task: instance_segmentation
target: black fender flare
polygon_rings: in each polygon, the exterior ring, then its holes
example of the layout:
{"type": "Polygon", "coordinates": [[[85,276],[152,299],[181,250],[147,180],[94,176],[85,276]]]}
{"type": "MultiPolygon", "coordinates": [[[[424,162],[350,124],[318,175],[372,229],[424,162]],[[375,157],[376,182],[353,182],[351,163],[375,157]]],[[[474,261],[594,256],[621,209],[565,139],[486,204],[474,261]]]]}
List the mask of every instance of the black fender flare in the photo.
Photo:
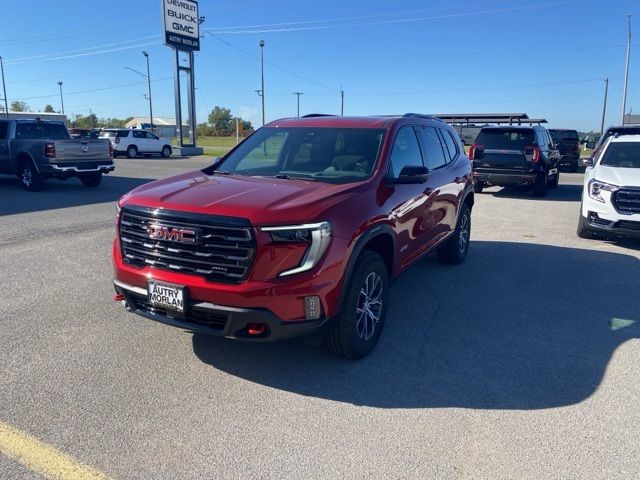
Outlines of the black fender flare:
{"type": "MultiPolygon", "coordinates": [[[[389,225],[384,224],[374,226],[360,235],[352,250],[343,275],[343,283],[341,288],[339,304],[339,310],[341,310],[345,295],[354,269],[358,259],[363,251],[368,242],[382,235],[388,235],[391,237],[393,244],[393,250],[394,256],[396,249],[396,238],[395,233],[389,225]]],[[[393,271],[388,271],[390,280],[393,276],[393,271]]],[[[391,263],[393,266],[393,259],[391,263]]]]}

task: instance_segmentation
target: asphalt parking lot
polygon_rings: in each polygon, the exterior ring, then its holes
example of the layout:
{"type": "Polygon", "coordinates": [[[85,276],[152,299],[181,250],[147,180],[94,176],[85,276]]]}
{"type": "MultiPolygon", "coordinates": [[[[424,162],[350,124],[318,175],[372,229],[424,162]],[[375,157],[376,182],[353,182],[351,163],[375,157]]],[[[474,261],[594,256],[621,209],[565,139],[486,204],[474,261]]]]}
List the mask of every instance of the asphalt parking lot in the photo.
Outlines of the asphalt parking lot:
{"type": "MultiPolygon", "coordinates": [[[[118,159],[116,171],[98,189],[85,189],[78,180],[50,181],[41,193],[24,193],[12,177],[0,178],[0,366],[0,420],[112,478],[291,478],[525,478],[636,479],[640,470],[640,243],[580,239],[575,235],[582,185],[582,174],[562,174],[560,187],[541,200],[517,191],[492,188],[477,196],[469,257],[461,267],[442,266],[432,255],[395,282],[387,325],[378,347],[370,356],[356,363],[334,359],[313,339],[277,344],[247,344],[195,335],[128,314],[113,298],[110,252],[116,199],[141,183],[207,164],[204,159],[118,159]]],[[[39,478],[25,466],[0,454],[0,478],[39,478]]]]}

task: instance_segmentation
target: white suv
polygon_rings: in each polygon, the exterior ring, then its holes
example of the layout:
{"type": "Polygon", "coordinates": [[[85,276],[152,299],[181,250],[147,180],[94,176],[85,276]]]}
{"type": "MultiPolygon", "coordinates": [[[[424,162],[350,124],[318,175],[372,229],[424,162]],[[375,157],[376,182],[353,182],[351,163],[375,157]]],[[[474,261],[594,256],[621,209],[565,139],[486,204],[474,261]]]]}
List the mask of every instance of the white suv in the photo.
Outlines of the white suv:
{"type": "Polygon", "coordinates": [[[134,158],[139,154],[159,154],[163,157],[167,157],[171,156],[172,152],[171,142],[167,139],[158,137],[151,132],[141,129],[106,129],[101,131],[99,138],[109,139],[112,145],[114,158],[121,154],[126,154],[128,158],[134,158]]]}
{"type": "Polygon", "coordinates": [[[640,238],[640,135],[611,136],[593,160],[593,165],[586,169],[581,211],[577,233],[581,238],[590,238],[596,232],[640,238]]]}

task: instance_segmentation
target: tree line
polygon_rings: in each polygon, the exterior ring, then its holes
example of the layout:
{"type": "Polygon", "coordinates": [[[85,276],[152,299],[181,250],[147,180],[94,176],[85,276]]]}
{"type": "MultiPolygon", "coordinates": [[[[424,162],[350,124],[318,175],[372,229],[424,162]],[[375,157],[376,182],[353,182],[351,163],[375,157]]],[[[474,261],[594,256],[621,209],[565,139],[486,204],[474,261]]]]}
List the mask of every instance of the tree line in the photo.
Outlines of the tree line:
{"type": "Polygon", "coordinates": [[[246,136],[252,133],[254,129],[250,121],[232,115],[231,110],[225,107],[215,106],[211,111],[208,116],[207,122],[198,124],[197,129],[198,136],[232,136],[236,135],[236,119],[238,124],[238,128],[240,136],[246,136]]]}

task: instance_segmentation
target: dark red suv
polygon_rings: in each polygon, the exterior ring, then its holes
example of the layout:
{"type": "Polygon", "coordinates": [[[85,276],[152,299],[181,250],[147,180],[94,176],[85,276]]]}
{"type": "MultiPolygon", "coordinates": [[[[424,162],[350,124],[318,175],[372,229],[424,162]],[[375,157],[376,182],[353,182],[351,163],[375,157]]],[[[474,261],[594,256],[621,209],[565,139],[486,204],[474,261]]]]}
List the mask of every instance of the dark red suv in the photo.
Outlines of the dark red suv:
{"type": "Polygon", "coordinates": [[[416,114],[402,116],[353,118],[319,115],[276,121],[266,125],[208,168],[149,183],[125,195],[118,203],[117,233],[113,248],[116,296],[128,309],[145,317],[192,331],[238,339],[266,341],[321,333],[328,348],[339,356],[357,359],[369,353],[378,341],[385,319],[391,280],[434,249],[442,261],[456,265],[464,260],[469,244],[473,195],[471,164],[454,129],[438,119],[416,114]]]}

